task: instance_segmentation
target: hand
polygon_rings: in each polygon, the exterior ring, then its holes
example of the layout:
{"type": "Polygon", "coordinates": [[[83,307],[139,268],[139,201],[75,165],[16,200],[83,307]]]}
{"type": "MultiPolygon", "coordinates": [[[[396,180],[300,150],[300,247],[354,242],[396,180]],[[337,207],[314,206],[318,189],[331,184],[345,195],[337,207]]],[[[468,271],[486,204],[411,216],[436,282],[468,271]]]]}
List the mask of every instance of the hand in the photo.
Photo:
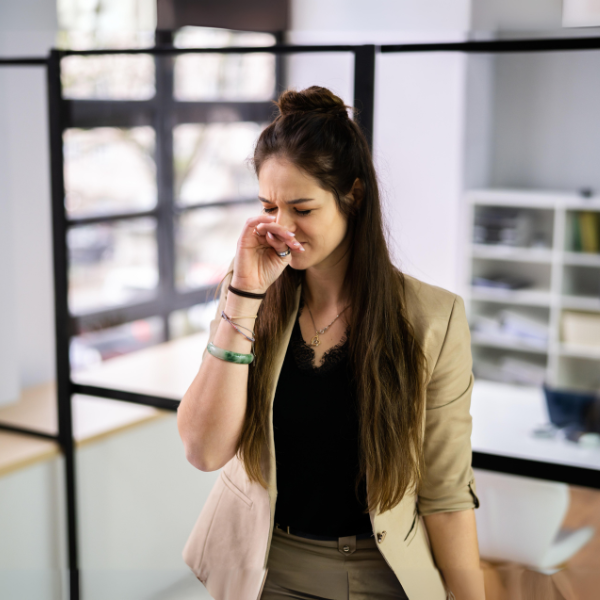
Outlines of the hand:
{"type": "Polygon", "coordinates": [[[293,233],[275,222],[275,217],[266,214],[262,214],[247,220],[237,245],[237,250],[234,262],[234,273],[231,285],[241,290],[257,293],[264,293],[268,288],[281,274],[286,267],[291,262],[292,254],[284,257],[278,256],[276,252],[284,252],[289,247],[292,253],[304,251],[300,243],[296,241],[293,233]]]}

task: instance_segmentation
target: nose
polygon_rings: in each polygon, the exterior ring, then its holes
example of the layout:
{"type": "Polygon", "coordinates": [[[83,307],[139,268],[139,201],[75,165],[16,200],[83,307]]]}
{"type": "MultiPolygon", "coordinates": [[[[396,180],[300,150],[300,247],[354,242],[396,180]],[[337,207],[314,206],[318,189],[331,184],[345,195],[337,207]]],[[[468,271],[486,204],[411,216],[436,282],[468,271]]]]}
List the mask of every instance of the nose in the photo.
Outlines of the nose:
{"type": "Polygon", "coordinates": [[[295,232],[295,223],[293,218],[288,212],[285,208],[277,211],[276,223],[284,227],[292,232],[295,232]]]}

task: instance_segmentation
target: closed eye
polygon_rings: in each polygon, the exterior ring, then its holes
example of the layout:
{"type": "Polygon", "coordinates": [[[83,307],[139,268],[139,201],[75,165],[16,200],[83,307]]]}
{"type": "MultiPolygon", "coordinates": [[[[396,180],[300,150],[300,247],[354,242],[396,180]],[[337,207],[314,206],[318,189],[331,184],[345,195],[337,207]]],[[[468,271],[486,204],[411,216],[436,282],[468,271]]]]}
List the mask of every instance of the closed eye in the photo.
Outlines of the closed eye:
{"type": "MultiPolygon", "coordinates": [[[[297,214],[301,216],[305,216],[312,212],[312,209],[304,210],[302,210],[294,209],[297,214]]],[[[269,214],[275,211],[276,207],[272,208],[263,208],[263,212],[269,214]]]]}

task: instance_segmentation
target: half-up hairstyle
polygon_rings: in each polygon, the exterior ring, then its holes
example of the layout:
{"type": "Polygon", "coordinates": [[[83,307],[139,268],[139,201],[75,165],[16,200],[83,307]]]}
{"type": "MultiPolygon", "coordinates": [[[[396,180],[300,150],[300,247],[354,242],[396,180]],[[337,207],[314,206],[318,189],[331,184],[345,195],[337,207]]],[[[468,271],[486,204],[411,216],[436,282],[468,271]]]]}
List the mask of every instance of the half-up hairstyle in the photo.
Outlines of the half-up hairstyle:
{"type": "MultiPolygon", "coordinates": [[[[255,148],[253,163],[257,176],[266,161],[274,157],[286,160],[316,179],[322,188],[331,192],[341,213],[348,219],[348,233],[351,237],[348,268],[344,282],[352,308],[349,320],[349,358],[355,381],[360,423],[359,444],[360,470],[356,482],[357,494],[361,477],[366,477],[368,493],[368,509],[383,512],[397,505],[411,486],[420,487],[423,469],[422,431],[425,358],[405,313],[403,274],[392,264],[386,241],[376,174],[367,140],[357,123],[349,118],[348,108],[341,99],[325,88],[314,86],[301,91],[284,91],[276,103],[280,114],[262,131],[255,148]],[[357,177],[362,183],[364,193],[353,201],[349,194],[357,177]]],[[[263,447],[268,441],[270,400],[273,390],[272,372],[277,346],[294,309],[297,286],[302,284],[303,272],[287,267],[279,278],[270,286],[258,312],[255,349],[260,360],[249,369],[247,408],[237,451],[250,479],[267,486],[260,464],[263,447]]]]}

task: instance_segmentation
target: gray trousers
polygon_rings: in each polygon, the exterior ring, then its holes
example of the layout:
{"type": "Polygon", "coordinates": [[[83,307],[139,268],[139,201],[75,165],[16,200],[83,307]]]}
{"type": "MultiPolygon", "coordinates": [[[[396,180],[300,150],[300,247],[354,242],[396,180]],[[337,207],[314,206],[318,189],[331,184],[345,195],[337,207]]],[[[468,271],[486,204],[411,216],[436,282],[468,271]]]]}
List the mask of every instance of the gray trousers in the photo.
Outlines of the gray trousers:
{"type": "Polygon", "coordinates": [[[289,534],[276,527],[273,534],[267,565],[268,573],[260,600],[409,600],[398,579],[385,560],[373,538],[357,540],[355,536],[340,538],[336,541],[311,540],[289,534]]]}

